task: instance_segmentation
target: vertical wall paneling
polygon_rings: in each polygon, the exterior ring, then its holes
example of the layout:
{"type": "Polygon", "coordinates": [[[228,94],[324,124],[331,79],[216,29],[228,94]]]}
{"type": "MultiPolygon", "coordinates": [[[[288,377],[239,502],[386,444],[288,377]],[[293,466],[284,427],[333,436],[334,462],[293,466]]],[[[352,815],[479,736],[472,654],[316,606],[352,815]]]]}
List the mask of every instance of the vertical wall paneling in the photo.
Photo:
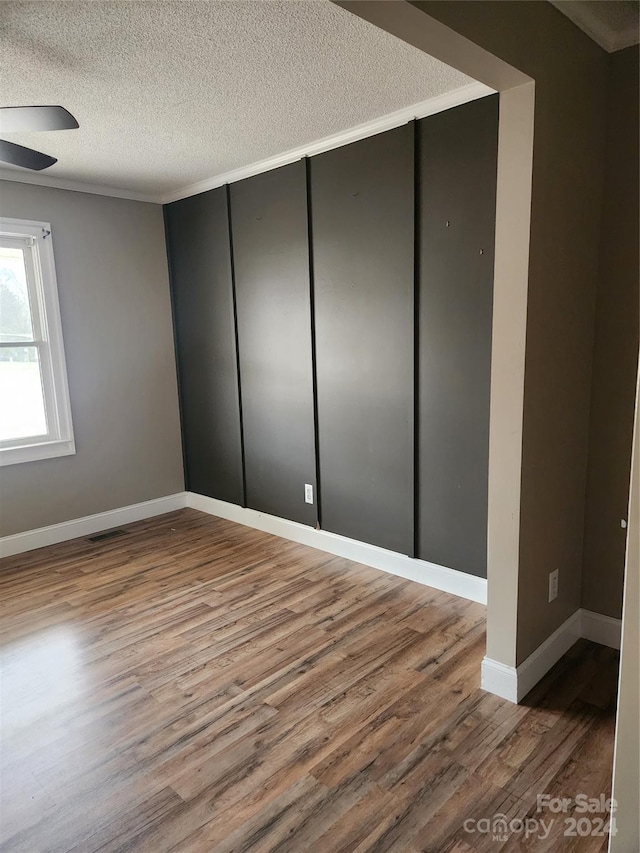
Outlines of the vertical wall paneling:
{"type": "Polygon", "coordinates": [[[165,206],[165,221],[173,304],[187,488],[193,492],[244,505],[240,418],[227,201],[226,188],[219,188],[165,206]]]}
{"type": "Polygon", "coordinates": [[[426,118],[419,122],[419,298],[418,431],[418,556],[429,561],[486,577],[488,448],[496,171],[499,98],[496,94],[426,118]]]}
{"type": "Polygon", "coordinates": [[[319,451],[319,472],[322,485],[322,517],[324,529],[407,554],[414,552],[414,128],[407,125],[317,156],[310,159],[319,451]]]}
{"type": "Polygon", "coordinates": [[[480,576],[486,576],[488,444],[498,96],[491,96],[261,175],[165,206],[165,217],[173,296],[187,486],[191,490],[324,529],[480,576]],[[314,487],[314,504],[305,503],[306,483],[314,487]]]}
{"type": "Polygon", "coordinates": [[[314,416],[314,439],[316,459],[316,502],[317,526],[322,529],[322,487],[320,474],[318,428],[318,413],[317,374],[317,354],[315,308],[314,278],[313,271],[313,248],[311,194],[310,159],[305,157],[305,169],[307,201],[308,242],[309,256],[310,296],[311,336],[312,371],[314,416]]]}
{"type": "Polygon", "coordinates": [[[246,474],[243,421],[241,383],[239,363],[238,326],[237,319],[237,302],[235,282],[235,273],[231,211],[230,185],[226,184],[225,187],[227,210],[228,242],[229,246],[232,290],[232,304],[234,328],[234,336],[238,398],[238,403],[240,426],[240,447],[242,466],[242,484],[243,506],[246,507],[246,474]]]}
{"type": "Polygon", "coordinates": [[[316,461],[314,415],[306,174],[305,161],[298,162],[239,182],[230,186],[232,235],[236,296],[247,502],[248,507],[314,526],[316,522],[316,461]],[[305,483],[313,486],[315,500],[313,505],[305,502],[305,483]]]}

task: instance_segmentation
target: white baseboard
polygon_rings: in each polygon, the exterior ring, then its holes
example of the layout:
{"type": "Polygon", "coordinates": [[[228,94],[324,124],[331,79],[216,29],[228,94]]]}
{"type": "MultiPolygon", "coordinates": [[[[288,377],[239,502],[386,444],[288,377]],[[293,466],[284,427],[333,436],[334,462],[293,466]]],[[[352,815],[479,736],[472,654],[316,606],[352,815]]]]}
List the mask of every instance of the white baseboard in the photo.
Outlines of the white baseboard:
{"type": "Polygon", "coordinates": [[[592,641],[611,648],[619,650],[621,646],[621,628],[622,624],[621,619],[612,617],[582,609],[581,614],[582,621],[581,636],[592,641]]]}
{"type": "Polygon", "coordinates": [[[188,492],[187,497],[188,506],[210,514],[276,535],[407,579],[483,604],[487,602],[487,580],[481,578],[401,554],[322,530],[208,497],[188,492]]]}
{"type": "Polygon", "coordinates": [[[581,611],[579,609],[570,617],[555,631],[517,667],[518,701],[524,697],[574,644],[581,636],[581,611]]]}
{"type": "Polygon", "coordinates": [[[5,557],[36,549],[69,540],[90,535],[122,525],[181,509],[187,507],[187,493],[182,492],[171,495],[99,513],[41,528],[0,538],[0,557],[5,557]]]}
{"type": "Polygon", "coordinates": [[[509,666],[495,660],[485,657],[482,663],[481,676],[481,685],[483,689],[515,703],[519,702],[570,648],[581,636],[581,611],[578,610],[570,617],[551,635],[518,667],[509,666]]]}
{"type": "MultiPolygon", "coordinates": [[[[0,557],[5,557],[73,539],[90,535],[119,526],[188,507],[297,542],[475,602],[487,604],[487,580],[345,537],[215,499],[189,492],[175,494],[33,530],[0,538],[0,557]]],[[[517,668],[485,657],[482,664],[481,683],[482,688],[514,703],[519,702],[580,637],[617,649],[621,646],[621,620],[579,608],[517,668]]]]}
{"type": "Polygon", "coordinates": [[[515,667],[509,666],[498,661],[485,657],[482,662],[481,667],[481,688],[486,691],[514,703],[518,703],[518,685],[517,672],[515,667]]]}
{"type": "Polygon", "coordinates": [[[621,631],[621,620],[606,616],[583,609],[579,609],[570,617],[521,664],[516,668],[485,657],[482,664],[481,679],[482,688],[514,703],[520,702],[526,695],[569,649],[578,639],[583,638],[616,649],[620,649],[621,631]]]}

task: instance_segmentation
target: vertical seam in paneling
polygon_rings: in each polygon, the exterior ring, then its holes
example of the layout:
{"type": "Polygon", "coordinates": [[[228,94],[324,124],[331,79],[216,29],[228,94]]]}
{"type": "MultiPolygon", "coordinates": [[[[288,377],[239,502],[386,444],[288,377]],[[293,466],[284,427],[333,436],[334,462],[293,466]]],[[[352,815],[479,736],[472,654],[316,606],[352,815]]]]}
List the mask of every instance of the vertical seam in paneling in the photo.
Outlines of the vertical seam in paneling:
{"type": "Polygon", "coordinates": [[[179,351],[178,341],[177,314],[175,302],[175,291],[170,248],[168,216],[168,206],[163,204],[163,216],[165,243],[165,249],[167,262],[172,323],[177,390],[180,423],[181,445],[183,464],[183,482],[186,491],[190,489],[189,481],[185,430],[184,425],[184,414],[179,351]]]}
{"type": "Polygon", "coordinates": [[[231,200],[230,185],[225,184],[226,196],[230,258],[233,314],[238,395],[238,401],[240,432],[240,441],[243,497],[243,507],[247,506],[246,466],[245,459],[244,431],[242,397],[239,341],[235,270],[231,208],[231,200]]]}
{"type": "Polygon", "coordinates": [[[414,436],[414,458],[413,462],[414,486],[414,558],[420,554],[420,398],[420,250],[421,246],[420,237],[420,205],[421,171],[420,165],[421,151],[421,143],[418,121],[413,121],[414,141],[414,295],[414,436]]]}
{"type": "Polygon", "coordinates": [[[318,408],[316,338],[315,315],[315,299],[313,253],[312,216],[311,183],[311,165],[309,157],[305,157],[305,174],[307,217],[309,276],[310,306],[311,341],[312,382],[315,456],[316,476],[316,493],[315,497],[317,526],[322,528],[321,507],[320,464],[319,437],[318,408]]]}

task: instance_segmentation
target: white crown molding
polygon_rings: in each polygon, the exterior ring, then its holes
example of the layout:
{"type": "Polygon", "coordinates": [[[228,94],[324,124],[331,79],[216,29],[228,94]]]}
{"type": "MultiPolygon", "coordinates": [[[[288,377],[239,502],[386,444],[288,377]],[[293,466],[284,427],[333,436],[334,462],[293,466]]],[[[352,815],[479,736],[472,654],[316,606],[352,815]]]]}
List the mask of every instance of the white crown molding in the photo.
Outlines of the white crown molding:
{"type": "Polygon", "coordinates": [[[0,557],[6,557],[81,537],[85,537],[106,530],[126,524],[185,508],[187,504],[186,492],[183,492],[83,517],[41,528],[7,536],[0,538],[0,557]]]}
{"type": "Polygon", "coordinates": [[[493,89],[479,82],[473,82],[457,89],[410,106],[341,132],[290,150],[280,154],[187,186],[162,196],[162,203],[168,203],[179,200],[283,166],[301,159],[331,150],[402,125],[415,119],[419,119],[495,93],[493,89]]]}
{"type": "Polygon", "coordinates": [[[621,631],[621,620],[579,608],[524,661],[517,667],[508,666],[498,661],[485,657],[482,663],[481,674],[481,688],[514,703],[519,703],[541,679],[573,645],[578,639],[583,638],[614,649],[620,649],[621,631]]]}
{"type": "Polygon", "coordinates": [[[624,32],[617,33],[613,40],[613,46],[610,52],[616,52],[631,47],[640,43],[640,39],[638,31],[635,29],[629,29],[624,32]]]}
{"type": "Polygon", "coordinates": [[[493,89],[479,82],[473,82],[457,89],[426,100],[341,132],[307,144],[283,153],[183,187],[170,193],[141,193],[125,189],[94,184],[89,182],[60,179],[50,175],[0,167],[0,180],[10,181],[53,188],[158,204],[165,204],[185,198],[283,166],[307,156],[312,156],[400,126],[413,120],[423,118],[495,93],[493,89]]]}
{"type": "Polygon", "coordinates": [[[550,0],[551,4],[569,19],[583,32],[607,52],[612,53],[638,43],[640,39],[637,27],[631,27],[621,32],[613,29],[594,13],[588,2],[575,2],[575,0],[550,0]]]}
{"type": "Polygon", "coordinates": [[[0,167],[0,181],[9,181],[51,188],[98,195],[157,204],[161,203],[161,198],[157,195],[139,193],[120,188],[99,185],[87,182],[63,179],[59,179],[53,176],[4,168],[0,167]]]}
{"type": "Polygon", "coordinates": [[[479,82],[473,82],[457,89],[402,109],[328,137],[307,144],[283,153],[183,187],[170,193],[141,193],[121,188],[99,185],[88,182],[60,179],[53,176],[0,167],[0,180],[15,182],[157,204],[169,203],[262,173],[296,161],[304,157],[324,152],[402,125],[412,120],[426,117],[494,93],[493,89],[479,82]]]}
{"type": "Polygon", "coordinates": [[[487,602],[487,583],[486,579],[424,561],[322,530],[212,498],[188,492],[187,503],[191,508],[321,550],[451,594],[483,604],[487,602]]]}

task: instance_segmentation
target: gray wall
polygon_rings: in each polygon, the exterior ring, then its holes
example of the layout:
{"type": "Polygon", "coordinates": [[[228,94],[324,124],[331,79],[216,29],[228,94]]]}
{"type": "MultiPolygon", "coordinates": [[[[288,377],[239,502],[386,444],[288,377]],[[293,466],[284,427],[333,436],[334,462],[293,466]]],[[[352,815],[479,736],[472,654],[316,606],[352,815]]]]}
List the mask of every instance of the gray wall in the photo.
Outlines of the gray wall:
{"type": "Polygon", "coordinates": [[[633,460],[629,504],[629,520],[624,591],[623,623],[613,780],[613,797],[617,803],[617,834],[611,838],[610,853],[633,853],[640,849],[640,819],[638,813],[638,803],[640,799],[640,734],[638,723],[640,712],[640,426],[638,415],[638,402],[640,398],[640,383],[636,388],[635,423],[632,456],[633,460]]]}
{"type": "Polygon", "coordinates": [[[428,117],[418,123],[418,158],[420,173],[418,215],[418,411],[417,474],[418,480],[417,555],[427,561],[487,577],[487,516],[491,355],[499,96],[495,94],[428,117]]]}
{"type": "Polygon", "coordinates": [[[638,188],[640,181],[638,155],[639,133],[639,47],[635,46],[609,56],[609,99],[602,231],[600,245],[600,273],[597,293],[590,420],[588,473],[584,530],[582,607],[617,618],[621,617],[626,537],[619,520],[626,517],[631,459],[635,380],[639,337],[639,275],[640,265],[638,188]]]}
{"type": "Polygon", "coordinates": [[[171,203],[165,207],[166,234],[169,253],[175,327],[186,480],[189,491],[239,504],[245,504],[231,255],[229,235],[229,212],[226,186],[171,203]]]}
{"type": "Polygon", "coordinates": [[[310,178],[317,373],[318,438],[321,520],[324,529],[412,556],[414,548],[414,125],[408,124],[310,158],[310,178]]]}
{"type": "Polygon", "coordinates": [[[317,503],[307,204],[305,162],[299,161],[230,185],[230,206],[237,312],[237,324],[247,507],[314,526],[317,520],[317,503]],[[305,503],[304,483],[312,484],[316,498],[314,504],[305,503]]]}
{"type": "Polygon", "coordinates": [[[0,183],[0,214],[5,217],[51,221],[76,447],[76,455],[0,468],[0,535],[7,535],[179,492],[184,489],[175,363],[162,211],[161,206],[5,181],[0,183]]]}
{"type": "MultiPolygon", "coordinates": [[[[241,398],[241,425],[225,424],[224,432],[243,436],[247,506],[414,557],[416,449],[423,460],[419,493],[422,558],[466,572],[486,576],[488,421],[498,98],[494,95],[421,121],[423,181],[416,181],[414,145],[417,127],[413,122],[307,159],[297,162],[229,186],[241,398]],[[422,312],[419,383],[416,378],[415,306],[418,289],[422,312]],[[316,506],[304,503],[304,483],[315,483],[317,462],[316,506]],[[423,243],[420,282],[416,282],[416,239],[423,243]],[[416,200],[424,223],[419,236],[415,228],[416,200]],[[418,419],[414,404],[417,391],[422,403],[418,419]]],[[[229,225],[208,215],[218,189],[167,206],[166,220],[177,318],[176,333],[189,488],[213,472],[205,472],[227,409],[222,392],[229,371],[201,355],[221,336],[234,336],[229,308],[215,321],[211,303],[217,285],[211,276],[210,249],[220,254],[229,241],[229,225]],[[193,420],[206,426],[196,434],[188,429],[193,420]]]]}
{"type": "MultiPolygon", "coordinates": [[[[608,55],[548,2],[439,2],[435,0],[412,0],[412,5],[535,80],[535,124],[525,360],[519,546],[516,666],[520,663],[581,606],[583,542],[594,333],[604,175],[607,110],[608,55]],[[548,575],[552,569],[561,570],[558,599],[548,603],[548,575]]],[[[494,631],[489,656],[505,645],[494,631]]],[[[603,566],[602,582],[606,584],[606,570],[603,566]]]]}

